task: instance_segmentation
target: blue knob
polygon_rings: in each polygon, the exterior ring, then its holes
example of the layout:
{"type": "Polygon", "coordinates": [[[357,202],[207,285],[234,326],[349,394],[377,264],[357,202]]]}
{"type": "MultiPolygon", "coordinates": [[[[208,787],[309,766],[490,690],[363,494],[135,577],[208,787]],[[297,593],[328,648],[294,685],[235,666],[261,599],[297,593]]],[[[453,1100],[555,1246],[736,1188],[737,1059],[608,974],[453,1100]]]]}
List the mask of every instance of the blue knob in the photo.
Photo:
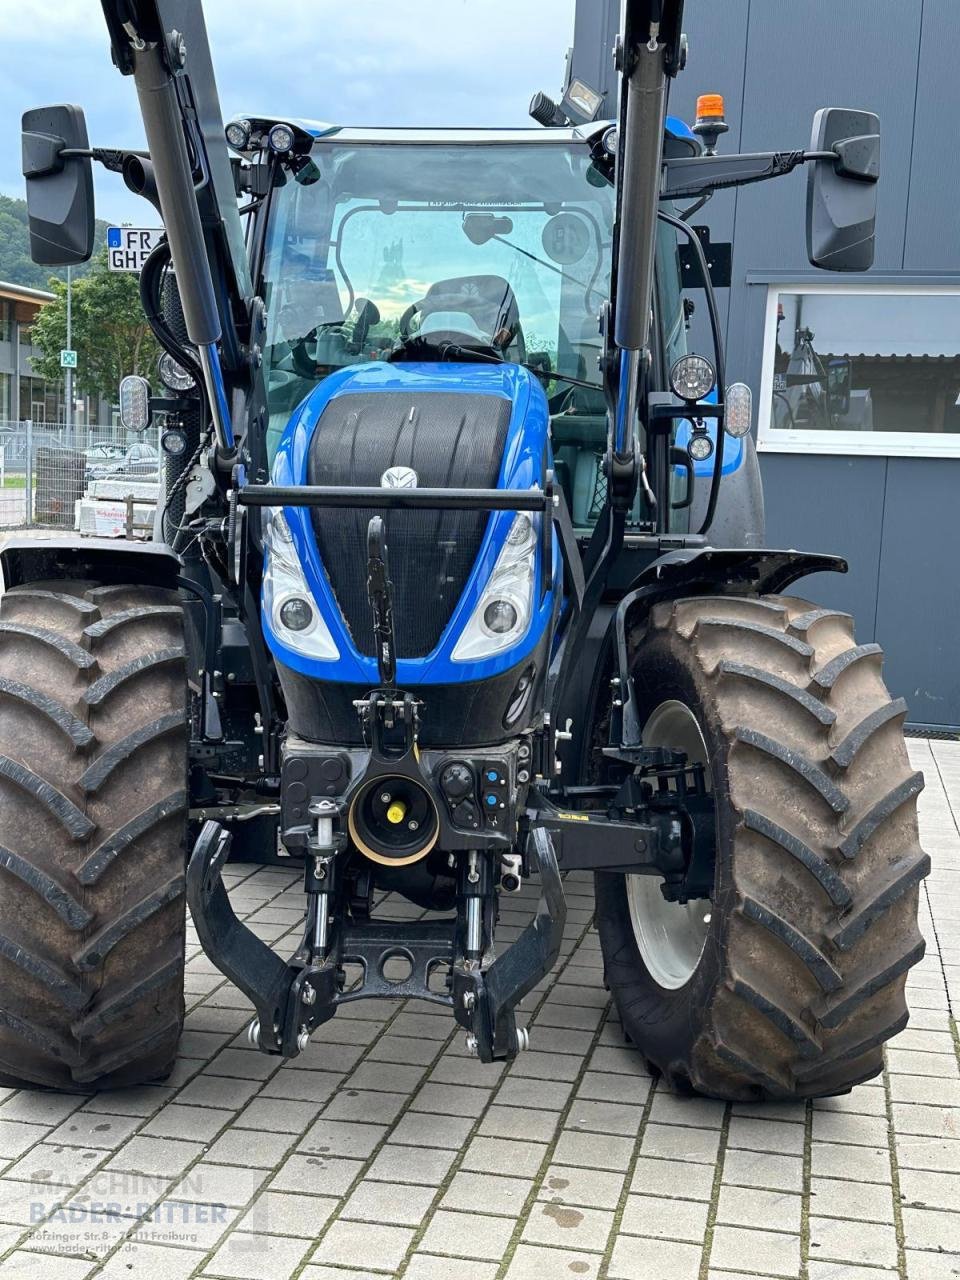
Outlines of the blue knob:
{"type": "Polygon", "coordinates": [[[491,783],[495,783],[499,780],[498,775],[495,771],[491,770],[486,773],[487,780],[491,783]]]}
{"type": "Polygon", "coordinates": [[[489,807],[495,807],[498,803],[498,797],[493,794],[488,794],[485,798],[486,802],[489,807]]]}

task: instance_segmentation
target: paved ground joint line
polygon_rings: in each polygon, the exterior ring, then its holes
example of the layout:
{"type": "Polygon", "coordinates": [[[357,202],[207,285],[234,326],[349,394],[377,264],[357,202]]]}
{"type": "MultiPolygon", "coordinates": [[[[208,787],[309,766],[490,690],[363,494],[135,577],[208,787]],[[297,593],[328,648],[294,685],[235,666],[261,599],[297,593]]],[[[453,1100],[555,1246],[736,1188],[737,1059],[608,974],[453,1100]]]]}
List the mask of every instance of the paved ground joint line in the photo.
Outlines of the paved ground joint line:
{"type": "Polygon", "coordinates": [[[902,1202],[893,1108],[888,1069],[885,1064],[882,1074],[887,1124],[887,1140],[890,1160],[892,1205],[897,1251],[897,1268],[901,1280],[908,1280],[906,1252],[906,1243],[902,1209],[902,1202]]]}
{"type": "Polygon", "coordinates": [[[727,1104],[724,1109],[724,1113],[721,1124],[720,1139],[711,1191],[698,1280],[707,1280],[712,1249],[714,1233],[718,1214],[724,1166],[732,1112],[732,1104],[727,1104]]]}
{"type": "Polygon", "coordinates": [[[808,1280],[810,1255],[810,1226],[812,1154],[813,1106],[812,1100],[807,1100],[805,1107],[804,1120],[803,1164],[800,1235],[800,1272],[801,1280],[808,1280]]]}
{"type": "MultiPolygon", "coordinates": [[[[542,1185],[538,1179],[549,1167],[564,1130],[564,1124],[576,1100],[577,1090],[587,1071],[592,1054],[599,1044],[602,1033],[607,1023],[609,1004],[595,1029],[590,1045],[584,1054],[579,1072],[572,1084],[566,1105],[561,1109],[553,1138],[544,1153],[539,1170],[533,1181],[533,1185],[522,1207],[509,1243],[500,1264],[497,1274],[497,1280],[503,1280],[522,1238],[523,1231],[529,1220],[530,1214],[537,1201],[538,1191],[542,1185]]],[[[589,924],[578,939],[578,946],[589,931],[589,924]]],[[[567,967],[576,951],[576,946],[563,967],[567,967]]]]}
{"type": "MultiPolygon", "coordinates": [[[[947,976],[935,913],[930,893],[930,883],[929,879],[922,881],[922,890],[928,913],[941,974],[945,990],[947,1005],[951,1020],[955,1022],[952,1004],[951,989],[947,976]]],[[[960,840],[960,827],[936,754],[931,750],[931,756],[944,797],[958,840],[960,840]]]]}
{"type": "Polygon", "coordinates": [[[660,1083],[660,1078],[653,1078],[642,1112],[637,1135],[614,1216],[610,1233],[599,1269],[599,1277],[606,1277],[611,1262],[613,1250],[619,1235],[623,1217],[626,1209],[631,1187],[644,1138],[660,1083]]]}

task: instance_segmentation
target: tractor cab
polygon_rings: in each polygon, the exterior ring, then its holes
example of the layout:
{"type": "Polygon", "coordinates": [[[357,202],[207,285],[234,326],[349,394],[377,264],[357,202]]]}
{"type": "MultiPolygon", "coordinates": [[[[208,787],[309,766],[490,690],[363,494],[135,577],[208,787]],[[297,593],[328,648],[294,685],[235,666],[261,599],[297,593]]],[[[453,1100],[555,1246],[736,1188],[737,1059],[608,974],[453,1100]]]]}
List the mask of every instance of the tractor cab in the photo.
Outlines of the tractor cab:
{"type": "MultiPolygon", "coordinates": [[[[265,206],[260,288],[269,315],[265,355],[269,409],[268,456],[271,463],[294,411],[320,382],[345,367],[373,363],[449,366],[433,373],[454,385],[463,365],[519,364],[532,371],[548,407],[554,470],[578,532],[593,528],[605,501],[607,422],[599,317],[609,289],[615,216],[614,129],[596,124],[589,127],[527,130],[333,130],[304,124],[290,130],[299,137],[265,206]]],[[[650,375],[655,388],[666,389],[669,368],[687,349],[688,318],[676,231],[664,222],[657,240],[657,362],[650,375]]],[[[277,126],[267,119],[234,121],[226,130],[243,157],[277,126]]],[[[700,145],[686,126],[671,118],[666,135],[666,154],[698,154],[700,145]]],[[[685,530],[687,508],[679,503],[670,527],[685,530]]],[[[648,515],[642,493],[634,505],[634,524],[648,515]]],[[[713,463],[704,459],[699,468],[708,477],[713,463]]]]}

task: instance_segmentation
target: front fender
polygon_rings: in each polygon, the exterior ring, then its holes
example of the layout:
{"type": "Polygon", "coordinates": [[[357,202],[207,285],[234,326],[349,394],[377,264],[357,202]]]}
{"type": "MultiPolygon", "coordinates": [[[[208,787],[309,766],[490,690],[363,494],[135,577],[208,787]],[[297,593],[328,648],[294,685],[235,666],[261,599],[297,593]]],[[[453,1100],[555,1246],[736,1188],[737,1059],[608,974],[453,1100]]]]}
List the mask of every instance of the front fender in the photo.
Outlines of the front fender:
{"type": "Polygon", "coordinates": [[[611,737],[619,731],[619,740],[625,745],[640,744],[640,728],[630,694],[628,636],[631,629],[653,605],[664,600],[697,595],[719,595],[756,596],[778,594],[802,577],[819,572],[848,572],[848,564],[842,557],[794,551],[745,548],[717,549],[707,547],[678,549],[660,556],[644,569],[620,602],[610,623],[607,641],[612,641],[622,703],[615,711],[611,737]]]}
{"type": "Polygon", "coordinates": [[[720,549],[709,547],[685,547],[664,553],[648,565],[633,581],[627,594],[620,603],[618,613],[640,605],[644,602],[680,595],[712,594],[759,595],[779,593],[801,577],[818,572],[847,573],[848,564],[842,557],[792,550],[777,550],[758,548],[734,548],[720,549]]]}
{"type": "Polygon", "coordinates": [[[174,589],[182,569],[180,559],[169,547],[159,544],[91,538],[64,537],[47,539],[21,537],[8,541],[0,551],[0,568],[6,589],[46,579],[73,579],[90,578],[105,584],[133,583],[174,589]]]}

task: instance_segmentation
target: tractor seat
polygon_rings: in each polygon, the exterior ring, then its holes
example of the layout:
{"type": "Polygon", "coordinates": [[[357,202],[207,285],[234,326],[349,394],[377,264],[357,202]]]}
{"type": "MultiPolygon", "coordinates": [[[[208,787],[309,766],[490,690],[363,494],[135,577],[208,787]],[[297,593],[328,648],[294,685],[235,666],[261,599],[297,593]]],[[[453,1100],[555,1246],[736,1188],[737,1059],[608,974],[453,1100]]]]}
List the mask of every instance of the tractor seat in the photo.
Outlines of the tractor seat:
{"type": "Polygon", "coordinates": [[[446,279],[432,284],[423,298],[409,306],[400,319],[400,337],[404,340],[429,337],[430,344],[436,346],[445,340],[502,353],[520,336],[519,310],[515,294],[507,280],[497,275],[478,275],[446,279]],[[419,316],[419,327],[415,333],[412,329],[413,321],[419,316]]]}

